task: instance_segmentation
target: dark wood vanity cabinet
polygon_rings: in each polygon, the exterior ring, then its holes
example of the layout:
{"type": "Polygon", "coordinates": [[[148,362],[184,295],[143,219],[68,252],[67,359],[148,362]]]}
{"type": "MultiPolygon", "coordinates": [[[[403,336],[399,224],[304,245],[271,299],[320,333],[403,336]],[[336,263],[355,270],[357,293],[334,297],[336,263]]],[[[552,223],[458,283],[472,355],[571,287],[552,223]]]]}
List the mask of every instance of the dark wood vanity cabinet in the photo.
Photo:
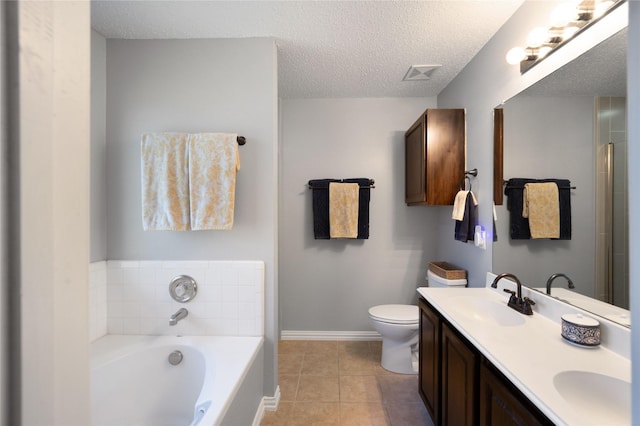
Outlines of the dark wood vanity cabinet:
{"type": "Polygon", "coordinates": [[[548,425],[552,424],[528,399],[485,358],[426,301],[421,297],[419,301],[420,315],[419,393],[436,425],[548,425]]]}
{"type": "Polygon", "coordinates": [[[409,129],[405,134],[405,201],[408,206],[421,205],[453,205],[455,196],[464,180],[465,156],[465,109],[427,109],[409,129]]]}
{"type": "Polygon", "coordinates": [[[421,397],[435,424],[468,425],[473,425],[477,405],[474,399],[479,357],[474,351],[440,316],[425,300],[419,299],[420,314],[419,391],[421,397]]]}
{"type": "Polygon", "coordinates": [[[445,322],[442,326],[441,367],[442,372],[441,387],[441,400],[442,424],[451,425],[472,426],[477,416],[476,390],[479,361],[479,356],[476,351],[445,322]]]}
{"type": "Polygon", "coordinates": [[[420,312],[419,333],[420,348],[419,353],[419,393],[429,413],[436,424],[439,424],[440,412],[440,347],[441,323],[439,315],[426,304],[423,299],[419,299],[420,312]]]}
{"type": "Polygon", "coordinates": [[[479,409],[479,426],[500,425],[519,425],[523,426],[546,425],[553,425],[525,396],[498,371],[488,361],[484,360],[480,368],[479,409]]]}

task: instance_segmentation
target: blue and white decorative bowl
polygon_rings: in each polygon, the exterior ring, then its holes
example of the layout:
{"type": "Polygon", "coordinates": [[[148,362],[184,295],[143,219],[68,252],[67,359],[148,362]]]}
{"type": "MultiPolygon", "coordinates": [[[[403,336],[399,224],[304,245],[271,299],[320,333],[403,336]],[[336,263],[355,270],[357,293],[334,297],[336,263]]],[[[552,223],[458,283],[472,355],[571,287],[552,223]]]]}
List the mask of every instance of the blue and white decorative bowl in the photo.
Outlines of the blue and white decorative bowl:
{"type": "Polygon", "coordinates": [[[600,344],[601,338],[600,323],[596,319],[579,314],[566,314],[561,317],[562,321],[562,330],[561,334],[564,339],[574,344],[587,347],[594,347],[600,344]]]}

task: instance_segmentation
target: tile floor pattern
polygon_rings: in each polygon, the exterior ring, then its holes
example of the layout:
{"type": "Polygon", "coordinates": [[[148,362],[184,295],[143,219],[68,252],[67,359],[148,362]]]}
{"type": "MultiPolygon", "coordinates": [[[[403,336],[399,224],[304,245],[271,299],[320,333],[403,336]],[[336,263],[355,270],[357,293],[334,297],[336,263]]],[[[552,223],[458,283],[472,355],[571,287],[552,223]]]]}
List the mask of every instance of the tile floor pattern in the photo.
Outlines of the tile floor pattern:
{"type": "Polygon", "coordinates": [[[286,340],[279,342],[279,382],[281,397],[277,412],[266,412],[261,425],[294,426],[326,425],[351,426],[429,426],[433,424],[418,393],[418,375],[405,375],[392,373],[380,367],[381,341],[364,342],[338,341],[308,341],[286,340]]]}

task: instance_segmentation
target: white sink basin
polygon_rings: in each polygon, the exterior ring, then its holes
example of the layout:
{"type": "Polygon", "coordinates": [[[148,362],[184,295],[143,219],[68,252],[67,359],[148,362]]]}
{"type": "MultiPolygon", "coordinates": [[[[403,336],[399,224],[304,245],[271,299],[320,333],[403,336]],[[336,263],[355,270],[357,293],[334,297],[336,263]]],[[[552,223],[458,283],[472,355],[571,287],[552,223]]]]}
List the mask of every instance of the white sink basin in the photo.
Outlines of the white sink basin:
{"type": "Polygon", "coordinates": [[[507,306],[507,300],[501,302],[491,299],[478,298],[478,297],[461,296],[455,298],[455,305],[458,313],[467,317],[472,320],[480,323],[483,322],[492,325],[511,327],[521,325],[525,323],[524,315],[519,313],[511,308],[507,306]]]}
{"type": "Polygon", "coordinates": [[[584,414],[584,418],[589,419],[590,424],[598,425],[631,424],[631,384],[623,380],[593,372],[572,370],[558,373],[553,377],[553,383],[556,389],[567,402],[573,405],[584,414]]]}

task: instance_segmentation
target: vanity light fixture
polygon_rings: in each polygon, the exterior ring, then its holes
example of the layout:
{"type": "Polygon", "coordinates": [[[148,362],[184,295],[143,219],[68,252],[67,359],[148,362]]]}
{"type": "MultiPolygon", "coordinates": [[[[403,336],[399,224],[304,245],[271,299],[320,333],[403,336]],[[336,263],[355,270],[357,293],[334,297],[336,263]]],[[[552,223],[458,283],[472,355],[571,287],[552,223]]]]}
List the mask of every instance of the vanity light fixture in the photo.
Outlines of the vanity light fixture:
{"type": "Polygon", "coordinates": [[[506,61],[512,65],[520,64],[520,72],[523,73],[547,56],[557,48],[565,43],[582,30],[612,10],[616,6],[624,2],[626,0],[574,0],[559,4],[551,15],[551,25],[547,27],[540,26],[533,29],[529,34],[526,40],[526,47],[514,47],[506,54],[506,61]]]}

